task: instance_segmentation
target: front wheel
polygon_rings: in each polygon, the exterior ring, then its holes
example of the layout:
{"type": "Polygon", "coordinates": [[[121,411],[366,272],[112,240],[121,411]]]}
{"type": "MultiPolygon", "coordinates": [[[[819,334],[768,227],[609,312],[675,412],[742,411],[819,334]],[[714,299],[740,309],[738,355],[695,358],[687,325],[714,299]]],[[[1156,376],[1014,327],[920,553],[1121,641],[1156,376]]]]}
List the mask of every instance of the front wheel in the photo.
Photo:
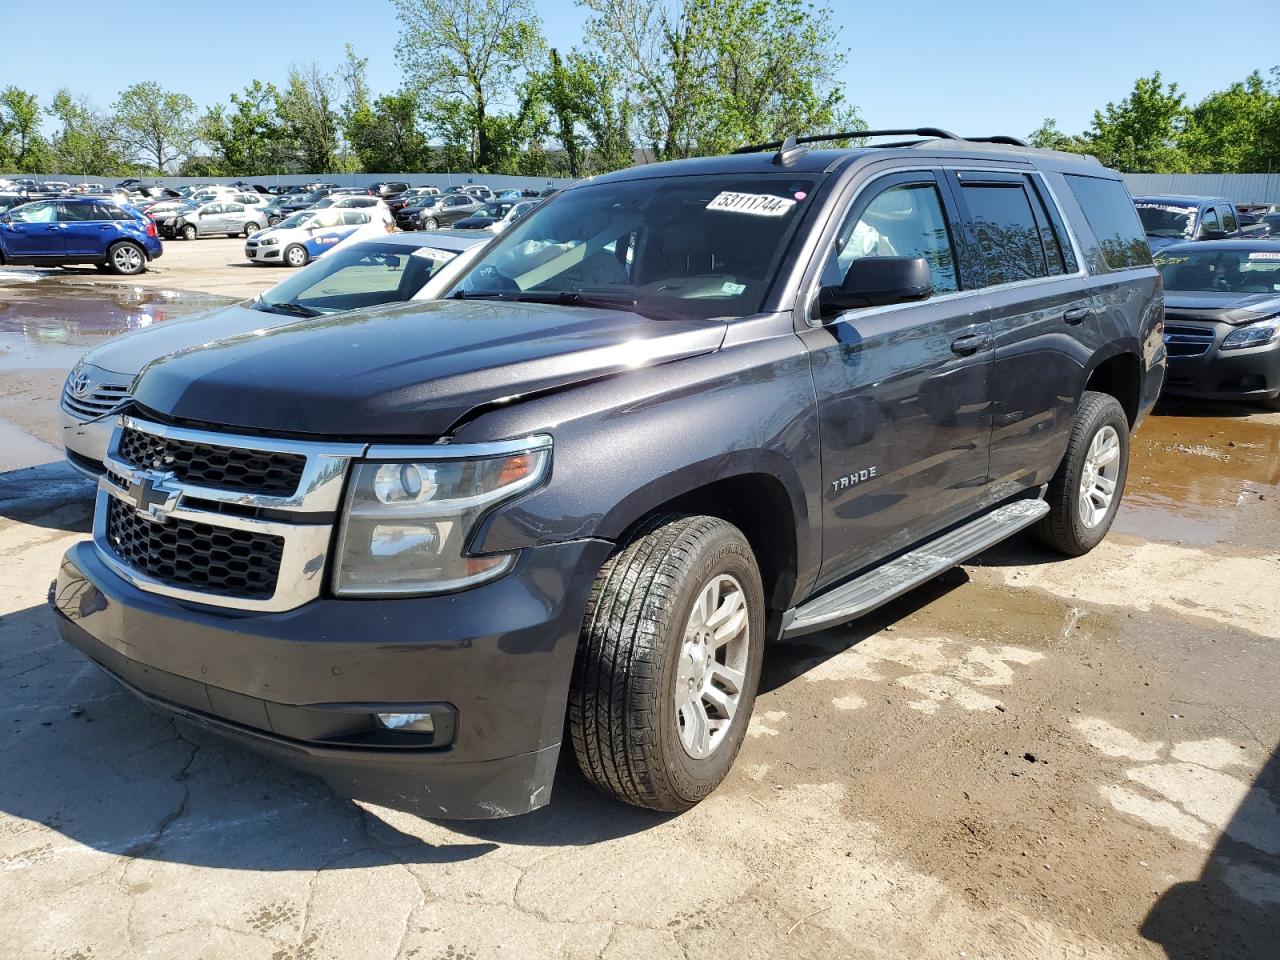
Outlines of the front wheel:
{"type": "Polygon", "coordinates": [[[184,240],[191,241],[196,240],[198,236],[198,229],[192,224],[187,224],[182,227],[181,234],[184,240]]]}
{"type": "Polygon", "coordinates": [[[284,260],[287,265],[295,268],[305,266],[309,259],[309,256],[306,250],[302,245],[294,244],[286,248],[283,255],[284,260]]]}
{"type": "Polygon", "coordinates": [[[434,218],[428,218],[423,221],[423,228],[426,230],[437,230],[439,227],[439,221],[434,218]]]}
{"type": "Polygon", "coordinates": [[[247,238],[261,229],[257,223],[250,222],[245,225],[243,232],[243,236],[247,238]]]}
{"type": "Polygon", "coordinates": [[[763,589],[756,559],[742,532],[727,522],[708,516],[665,516],[650,522],[603,566],[593,587],[578,647],[569,700],[569,728],[579,767],[599,789],[629,804],[670,813],[688,809],[707,796],[724,779],[744,739],[758,685],[765,632],[763,589]]]}
{"type": "Polygon", "coordinates": [[[146,258],[144,252],[135,244],[127,242],[120,242],[109,248],[107,256],[107,262],[112,272],[121,275],[134,275],[142,273],[146,266],[146,258]]]}
{"type": "Polygon", "coordinates": [[[1070,437],[1066,454],[1049,485],[1046,498],[1051,510],[1029,531],[1042,544],[1070,556],[1084,555],[1098,545],[1109,531],[1121,500],[1127,475],[1130,441],[1128,418],[1119,402],[1108,394],[1088,391],[1083,394],[1070,437]]]}

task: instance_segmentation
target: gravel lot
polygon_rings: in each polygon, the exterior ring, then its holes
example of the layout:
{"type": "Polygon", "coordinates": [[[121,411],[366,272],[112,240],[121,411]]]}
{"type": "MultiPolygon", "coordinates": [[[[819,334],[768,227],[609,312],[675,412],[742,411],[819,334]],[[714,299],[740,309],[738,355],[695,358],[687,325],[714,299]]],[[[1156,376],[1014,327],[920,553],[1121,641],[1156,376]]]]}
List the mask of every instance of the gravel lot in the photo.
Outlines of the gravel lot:
{"type": "Polygon", "coordinates": [[[1023,958],[1136,957],[1277,959],[1280,942],[1280,414],[1178,405],[1160,409],[1135,440],[1129,492],[1114,535],[1089,557],[1058,563],[1020,539],[992,551],[864,621],[770,648],[750,736],[726,785],[694,811],[672,818],[620,807],[598,796],[563,762],[551,807],[520,819],[476,824],[433,822],[335,797],[322,783],[271,765],[147,711],[57,638],[44,596],[63,550],[89,532],[90,488],[60,465],[53,398],[77,353],[108,335],[262,289],[285,271],[242,264],[238,239],[168,243],[158,271],[123,285],[83,270],[0,270],[0,912],[5,919],[0,958],[76,958],[521,958],[1023,958]]]}

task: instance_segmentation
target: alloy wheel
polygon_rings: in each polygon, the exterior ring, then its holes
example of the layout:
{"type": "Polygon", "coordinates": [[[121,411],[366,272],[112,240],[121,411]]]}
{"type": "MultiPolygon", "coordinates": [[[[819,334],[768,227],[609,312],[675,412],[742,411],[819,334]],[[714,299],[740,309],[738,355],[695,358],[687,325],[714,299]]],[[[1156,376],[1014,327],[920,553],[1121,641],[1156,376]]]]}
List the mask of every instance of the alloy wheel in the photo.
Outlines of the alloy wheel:
{"type": "Polygon", "coordinates": [[[718,574],[701,590],[686,623],[676,674],[674,697],[679,738],[686,753],[694,759],[706,759],[719,747],[733,722],[742,696],[751,638],[746,596],[739,581],[729,574],[718,574]]]}
{"type": "Polygon", "coordinates": [[[1107,515],[1115,496],[1120,468],[1121,445],[1119,435],[1113,426],[1105,425],[1094,436],[1084,463],[1079,490],[1079,505],[1080,519],[1084,526],[1091,529],[1097,527],[1107,515]]]}

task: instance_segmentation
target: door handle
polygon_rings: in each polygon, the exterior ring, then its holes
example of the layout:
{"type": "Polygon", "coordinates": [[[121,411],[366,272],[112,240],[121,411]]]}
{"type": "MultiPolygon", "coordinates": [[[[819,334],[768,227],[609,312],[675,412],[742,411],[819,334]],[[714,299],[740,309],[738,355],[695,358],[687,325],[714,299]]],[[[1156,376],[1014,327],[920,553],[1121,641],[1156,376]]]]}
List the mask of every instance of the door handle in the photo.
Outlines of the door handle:
{"type": "Polygon", "coordinates": [[[1063,320],[1070,325],[1076,325],[1081,323],[1092,313],[1091,309],[1082,307],[1067,309],[1063,315],[1063,320]]]}
{"type": "Polygon", "coordinates": [[[953,341],[951,345],[952,352],[961,356],[971,355],[989,346],[991,342],[991,336],[981,333],[972,333],[960,337],[953,341]]]}

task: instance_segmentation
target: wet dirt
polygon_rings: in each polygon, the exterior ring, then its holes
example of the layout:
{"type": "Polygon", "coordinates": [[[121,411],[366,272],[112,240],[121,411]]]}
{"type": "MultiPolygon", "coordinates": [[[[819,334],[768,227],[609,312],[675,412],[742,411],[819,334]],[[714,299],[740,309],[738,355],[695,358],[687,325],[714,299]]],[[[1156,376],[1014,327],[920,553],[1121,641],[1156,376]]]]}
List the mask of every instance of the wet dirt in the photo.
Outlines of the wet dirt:
{"type": "Polygon", "coordinates": [[[1157,540],[1194,545],[1265,546],[1267,541],[1258,533],[1260,522],[1280,515],[1280,415],[1253,408],[1182,402],[1162,403],[1133,437],[1130,467],[1123,503],[1113,530],[1157,540]]]}
{"type": "Polygon", "coordinates": [[[231,302],[228,298],[168,288],[44,279],[28,283],[0,285],[0,371],[31,369],[69,369],[85,351],[114,336],[198,311],[209,309],[231,302]]]}

